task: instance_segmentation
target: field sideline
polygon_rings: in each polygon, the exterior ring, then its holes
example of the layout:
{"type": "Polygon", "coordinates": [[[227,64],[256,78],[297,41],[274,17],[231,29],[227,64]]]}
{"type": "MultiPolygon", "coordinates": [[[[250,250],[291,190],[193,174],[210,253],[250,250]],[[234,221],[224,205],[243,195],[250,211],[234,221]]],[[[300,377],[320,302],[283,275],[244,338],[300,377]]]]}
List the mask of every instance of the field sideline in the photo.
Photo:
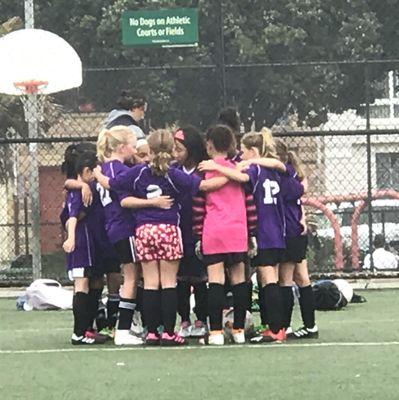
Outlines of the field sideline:
{"type": "Polygon", "coordinates": [[[5,399],[97,399],[101,397],[116,399],[261,399],[345,399],[397,399],[399,387],[397,376],[399,369],[399,290],[373,291],[363,292],[368,301],[364,304],[352,305],[341,311],[318,313],[317,317],[321,335],[319,340],[289,343],[285,345],[264,345],[226,346],[222,348],[205,347],[192,344],[189,348],[163,349],[156,348],[72,347],[69,343],[72,312],[16,312],[14,299],[0,299],[0,384],[1,397],[5,399]]]}

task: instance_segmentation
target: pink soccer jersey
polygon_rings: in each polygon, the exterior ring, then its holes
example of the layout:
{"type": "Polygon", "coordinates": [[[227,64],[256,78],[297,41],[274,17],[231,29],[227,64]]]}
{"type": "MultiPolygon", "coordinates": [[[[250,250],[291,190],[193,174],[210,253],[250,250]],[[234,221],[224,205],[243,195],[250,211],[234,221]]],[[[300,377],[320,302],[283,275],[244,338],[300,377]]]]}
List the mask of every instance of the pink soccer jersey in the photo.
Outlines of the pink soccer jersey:
{"type": "MultiPolygon", "coordinates": [[[[202,250],[205,255],[216,254],[221,254],[241,252],[246,252],[248,248],[248,239],[245,200],[244,191],[241,184],[231,181],[215,192],[206,192],[205,215],[202,239],[202,250]]],[[[219,156],[213,160],[221,165],[234,168],[234,163],[219,156]]],[[[205,178],[209,179],[216,176],[221,176],[217,171],[206,172],[205,178]]]]}

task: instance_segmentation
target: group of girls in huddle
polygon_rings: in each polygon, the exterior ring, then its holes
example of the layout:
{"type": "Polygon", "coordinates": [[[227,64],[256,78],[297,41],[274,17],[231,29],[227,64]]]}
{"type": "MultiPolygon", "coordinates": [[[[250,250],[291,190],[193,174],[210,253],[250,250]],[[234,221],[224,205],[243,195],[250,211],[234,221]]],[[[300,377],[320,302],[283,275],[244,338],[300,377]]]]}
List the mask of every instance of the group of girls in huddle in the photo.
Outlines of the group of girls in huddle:
{"type": "Polygon", "coordinates": [[[246,313],[249,306],[250,266],[255,267],[260,290],[259,295],[262,325],[252,342],[282,342],[288,338],[313,338],[319,336],[314,317],[314,302],[306,265],[306,227],[300,199],[306,189],[307,183],[300,162],[282,141],[274,139],[268,130],[248,133],[242,137],[239,151],[232,129],[228,125],[218,124],[208,129],[204,138],[193,126],[181,127],[174,131],[160,130],[152,132],[145,141],[139,140],[125,126],[115,126],[100,133],[95,154],[91,148],[82,149],[70,163],[74,167],[66,183],[68,193],[62,219],[67,231],[67,239],[64,244],[69,274],[75,285],[73,308],[74,320],[73,344],[91,344],[103,342],[116,326],[114,342],[120,345],[185,345],[187,336],[206,337],[209,345],[224,345],[223,311],[226,296],[225,285],[229,283],[233,297],[234,316],[232,338],[235,343],[244,343],[246,339],[244,329],[246,313]],[[106,274],[109,294],[107,305],[120,294],[118,310],[109,310],[104,332],[99,333],[92,329],[104,274],[106,274]],[[299,287],[299,301],[304,327],[296,331],[289,331],[294,300],[292,288],[295,282],[299,287]],[[131,330],[134,313],[139,309],[146,332],[144,337],[131,330]],[[192,324],[190,318],[190,292],[194,292],[196,321],[192,324]],[[179,333],[175,332],[177,312],[182,319],[179,333]],[[120,289],[120,265],[123,273],[123,285],[120,289]],[[101,166],[97,166],[96,153],[101,166]]]}

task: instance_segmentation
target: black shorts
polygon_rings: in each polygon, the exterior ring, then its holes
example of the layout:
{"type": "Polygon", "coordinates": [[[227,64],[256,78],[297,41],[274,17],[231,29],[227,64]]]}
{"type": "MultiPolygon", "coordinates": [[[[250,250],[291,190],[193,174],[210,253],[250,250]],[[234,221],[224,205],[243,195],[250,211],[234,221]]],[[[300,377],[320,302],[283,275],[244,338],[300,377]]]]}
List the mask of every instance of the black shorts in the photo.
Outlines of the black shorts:
{"type": "Polygon", "coordinates": [[[190,280],[190,278],[196,280],[206,280],[207,276],[206,266],[200,261],[196,255],[192,255],[190,256],[184,256],[180,261],[178,273],[177,277],[181,280],[190,280]]]}
{"type": "Polygon", "coordinates": [[[273,248],[269,249],[258,249],[257,255],[254,259],[254,265],[258,267],[263,266],[277,266],[282,260],[284,253],[285,249],[273,248]]]}
{"type": "Polygon", "coordinates": [[[226,267],[230,267],[241,262],[246,262],[247,258],[247,254],[246,252],[240,253],[236,252],[238,253],[230,253],[218,254],[204,255],[202,260],[205,266],[209,266],[215,264],[223,262],[225,266],[226,267]]]}
{"type": "Polygon", "coordinates": [[[299,263],[303,261],[306,257],[308,243],[308,239],[307,235],[302,235],[300,236],[286,239],[286,248],[283,257],[282,262],[290,262],[299,263]]]}
{"type": "Polygon", "coordinates": [[[137,262],[137,258],[136,254],[134,238],[132,237],[128,237],[130,238],[123,239],[117,242],[113,245],[117,254],[120,263],[122,264],[133,263],[137,262]]]}

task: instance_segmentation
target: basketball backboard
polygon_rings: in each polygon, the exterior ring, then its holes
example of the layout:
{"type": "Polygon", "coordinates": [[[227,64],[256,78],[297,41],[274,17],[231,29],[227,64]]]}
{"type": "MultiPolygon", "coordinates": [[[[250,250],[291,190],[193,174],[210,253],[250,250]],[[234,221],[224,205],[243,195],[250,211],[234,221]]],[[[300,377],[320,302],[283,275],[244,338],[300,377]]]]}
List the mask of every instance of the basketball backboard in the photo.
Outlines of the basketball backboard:
{"type": "Polygon", "coordinates": [[[82,84],[82,63],[76,51],[61,37],[53,33],[39,29],[22,29],[10,33],[0,38],[0,93],[12,95],[25,95],[26,82],[42,83],[39,86],[39,94],[49,94],[77,87],[82,84]]]}

